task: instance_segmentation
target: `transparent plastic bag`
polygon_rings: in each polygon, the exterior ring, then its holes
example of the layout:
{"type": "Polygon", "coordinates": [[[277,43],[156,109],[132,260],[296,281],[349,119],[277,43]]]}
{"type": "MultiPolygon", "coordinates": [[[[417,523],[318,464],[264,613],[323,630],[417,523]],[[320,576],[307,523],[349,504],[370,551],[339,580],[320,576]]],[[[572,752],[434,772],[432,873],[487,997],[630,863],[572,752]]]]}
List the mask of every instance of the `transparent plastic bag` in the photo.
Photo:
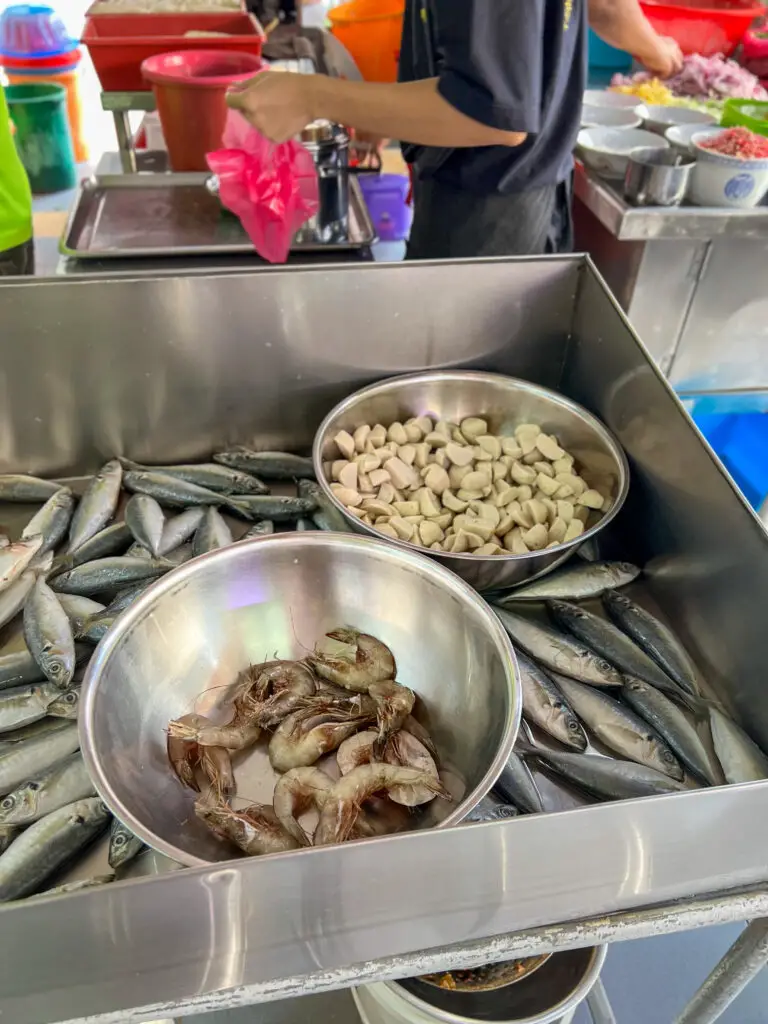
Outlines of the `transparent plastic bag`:
{"type": "Polygon", "coordinates": [[[286,262],[292,240],[299,228],[316,213],[319,205],[317,175],[313,158],[306,148],[296,141],[273,144],[252,127],[238,112],[229,110],[223,140],[225,148],[206,154],[208,166],[218,179],[218,194],[223,205],[238,217],[260,256],[271,263],[286,262]]]}

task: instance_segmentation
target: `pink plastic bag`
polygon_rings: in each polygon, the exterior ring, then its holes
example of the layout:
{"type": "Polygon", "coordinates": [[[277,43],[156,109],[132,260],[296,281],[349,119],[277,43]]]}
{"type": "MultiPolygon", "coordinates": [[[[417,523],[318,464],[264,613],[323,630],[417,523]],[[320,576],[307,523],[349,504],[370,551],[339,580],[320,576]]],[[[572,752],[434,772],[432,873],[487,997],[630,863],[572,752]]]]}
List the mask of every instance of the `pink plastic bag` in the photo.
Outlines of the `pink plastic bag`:
{"type": "Polygon", "coordinates": [[[238,217],[260,256],[273,264],[286,262],[292,240],[299,228],[317,211],[319,204],[317,174],[312,156],[302,145],[294,141],[278,144],[271,143],[257,131],[237,112],[230,110],[222,141],[226,147],[206,155],[209,168],[219,178],[219,197],[223,205],[238,217]]]}

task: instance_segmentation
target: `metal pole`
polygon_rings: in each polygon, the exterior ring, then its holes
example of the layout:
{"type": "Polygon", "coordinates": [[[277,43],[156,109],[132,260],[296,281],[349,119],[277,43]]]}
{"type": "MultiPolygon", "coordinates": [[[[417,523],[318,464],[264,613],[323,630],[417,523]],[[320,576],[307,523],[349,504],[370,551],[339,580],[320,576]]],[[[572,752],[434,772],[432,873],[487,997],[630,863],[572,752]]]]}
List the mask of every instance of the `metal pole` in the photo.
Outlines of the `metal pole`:
{"type": "Polygon", "coordinates": [[[117,137],[122,169],[124,173],[137,173],[136,157],[132,141],[127,110],[113,110],[113,116],[117,137]]]}
{"type": "Polygon", "coordinates": [[[763,967],[768,959],[768,917],[751,921],[720,961],[677,1019],[675,1024],[713,1024],[763,967]]]}
{"type": "Polygon", "coordinates": [[[599,977],[587,996],[585,1000],[591,1016],[593,1024],[618,1024],[609,1001],[602,981],[599,977]]]}

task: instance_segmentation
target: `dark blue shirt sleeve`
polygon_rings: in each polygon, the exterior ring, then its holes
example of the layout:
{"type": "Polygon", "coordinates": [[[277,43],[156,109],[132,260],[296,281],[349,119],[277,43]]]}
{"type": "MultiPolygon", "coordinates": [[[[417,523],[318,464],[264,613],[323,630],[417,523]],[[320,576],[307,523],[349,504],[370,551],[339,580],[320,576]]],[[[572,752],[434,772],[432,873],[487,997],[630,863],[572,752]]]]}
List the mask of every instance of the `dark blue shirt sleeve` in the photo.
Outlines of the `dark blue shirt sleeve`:
{"type": "Polygon", "coordinates": [[[438,57],[439,92],[445,100],[462,113],[476,121],[499,130],[537,133],[540,129],[543,72],[542,61],[546,0],[432,0],[428,5],[438,57]]]}

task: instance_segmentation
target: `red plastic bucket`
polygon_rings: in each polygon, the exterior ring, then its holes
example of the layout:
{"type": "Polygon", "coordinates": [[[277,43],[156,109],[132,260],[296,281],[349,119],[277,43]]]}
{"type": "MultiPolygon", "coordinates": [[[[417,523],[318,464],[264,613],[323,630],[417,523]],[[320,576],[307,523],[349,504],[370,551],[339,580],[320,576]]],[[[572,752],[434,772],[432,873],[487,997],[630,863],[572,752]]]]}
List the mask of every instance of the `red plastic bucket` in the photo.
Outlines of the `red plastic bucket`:
{"type": "Polygon", "coordinates": [[[227,115],[225,95],[230,84],[246,80],[263,68],[261,58],[251,54],[210,50],[198,50],[163,54],[151,57],[142,63],[142,75],[151,83],[156,99],[158,112],[168,149],[171,169],[177,172],[207,170],[206,153],[220,148],[227,115]]]}

